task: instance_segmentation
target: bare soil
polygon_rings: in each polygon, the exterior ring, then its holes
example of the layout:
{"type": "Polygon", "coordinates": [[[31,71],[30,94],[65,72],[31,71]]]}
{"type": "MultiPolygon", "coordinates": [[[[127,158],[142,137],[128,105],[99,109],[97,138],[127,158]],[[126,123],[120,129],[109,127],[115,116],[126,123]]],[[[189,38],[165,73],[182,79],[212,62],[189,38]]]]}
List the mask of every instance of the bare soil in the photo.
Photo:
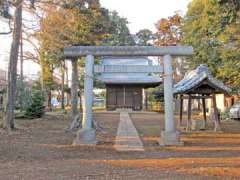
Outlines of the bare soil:
{"type": "Polygon", "coordinates": [[[218,179],[240,179],[240,121],[228,121],[222,122],[222,126],[223,132],[219,133],[210,132],[192,133],[186,133],[182,134],[181,139],[185,142],[185,146],[179,147],[159,147],[157,142],[159,141],[160,129],[164,126],[163,114],[131,114],[131,117],[144,143],[145,152],[116,152],[113,147],[114,141],[116,136],[119,117],[119,113],[97,113],[93,116],[104,128],[105,132],[97,132],[98,146],[72,146],[73,139],[75,138],[75,133],[66,132],[65,129],[69,123],[67,116],[55,113],[47,115],[44,118],[32,120],[17,120],[17,130],[10,133],[0,130],[0,180],[33,180],[64,180],[81,179],[85,180],[98,179],[108,180],[149,179],[218,179]]]}

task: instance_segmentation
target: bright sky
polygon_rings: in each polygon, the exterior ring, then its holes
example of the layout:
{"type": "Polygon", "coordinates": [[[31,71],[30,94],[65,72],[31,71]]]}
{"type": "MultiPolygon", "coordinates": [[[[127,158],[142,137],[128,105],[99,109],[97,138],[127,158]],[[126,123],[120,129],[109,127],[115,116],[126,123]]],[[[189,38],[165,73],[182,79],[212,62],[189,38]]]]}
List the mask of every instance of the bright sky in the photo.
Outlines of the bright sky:
{"type": "Polygon", "coordinates": [[[155,31],[155,29],[154,25],[158,20],[162,18],[166,18],[174,14],[174,12],[179,11],[180,11],[184,14],[185,14],[187,10],[187,6],[191,0],[100,0],[102,6],[107,8],[111,10],[115,10],[122,16],[128,19],[129,23],[129,27],[132,34],[137,32],[141,29],[147,28],[153,31],[155,31]]]}
{"type": "MultiPolygon", "coordinates": [[[[177,11],[181,11],[184,15],[187,10],[187,6],[191,0],[100,0],[102,6],[108,9],[112,10],[116,10],[120,16],[127,18],[129,22],[129,26],[131,33],[135,33],[142,29],[146,28],[155,31],[154,25],[158,20],[162,18],[166,18],[172,15],[177,11]]],[[[11,36],[0,36],[0,41],[2,44],[0,47],[0,69],[7,69],[8,62],[9,56],[9,51],[11,43],[11,36]]],[[[24,69],[24,74],[36,74],[39,68],[30,61],[27,61],[24,69]]],[[[6,24],[0,17],[0,30],[2,31],[6,24]]]]}

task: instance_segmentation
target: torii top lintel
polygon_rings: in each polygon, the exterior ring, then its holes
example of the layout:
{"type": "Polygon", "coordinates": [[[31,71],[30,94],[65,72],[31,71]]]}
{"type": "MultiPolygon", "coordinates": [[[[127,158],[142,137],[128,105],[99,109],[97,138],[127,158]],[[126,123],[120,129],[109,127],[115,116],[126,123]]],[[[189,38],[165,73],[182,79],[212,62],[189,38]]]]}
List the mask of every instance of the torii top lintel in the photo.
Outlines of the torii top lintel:
{"type": "Polygon", "coordinates": [[[180,56],[188,56],[193,54],[193,48],[190,46],[164,46],[160,47],[150,46],[72,46],[64,48],[64,56],[67,58],[71,58],[89,55],[100,56],[161,56],[165,55],[180,56]]]}

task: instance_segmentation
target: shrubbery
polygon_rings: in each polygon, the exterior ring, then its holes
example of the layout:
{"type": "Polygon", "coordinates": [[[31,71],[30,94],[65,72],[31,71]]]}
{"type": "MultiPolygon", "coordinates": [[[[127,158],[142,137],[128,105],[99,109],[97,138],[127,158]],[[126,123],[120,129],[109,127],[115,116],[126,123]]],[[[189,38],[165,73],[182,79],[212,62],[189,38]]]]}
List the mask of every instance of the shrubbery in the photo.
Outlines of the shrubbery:
{"type": "Polygon", "coordinates": [[[31,100],[29,104],[26,109],[25,114],[26,117],[29,118],[39,118],[43,116],[45,112],[45,109],[44,104],[45,98],[43,92],[39,90],[33,90],[31,94],[31,100]]]}
{"type": "Polygon", "coordinates": [[[222,120],[223,119],[229,119],[230,117],[229,112],[230,114],[230,108],[227,108],[225,111],[220,114],[222,120]]]}
{"type": "Polygon", "coordinates": [[[27,107],[28,107],[31,101],[31,90],[32,92],[31,88],[25,80],[22,83],[20,79],[17,79],[17,86],[16,93],[15,108],[22,111],[23,112],[25,112],[27,107]]]}

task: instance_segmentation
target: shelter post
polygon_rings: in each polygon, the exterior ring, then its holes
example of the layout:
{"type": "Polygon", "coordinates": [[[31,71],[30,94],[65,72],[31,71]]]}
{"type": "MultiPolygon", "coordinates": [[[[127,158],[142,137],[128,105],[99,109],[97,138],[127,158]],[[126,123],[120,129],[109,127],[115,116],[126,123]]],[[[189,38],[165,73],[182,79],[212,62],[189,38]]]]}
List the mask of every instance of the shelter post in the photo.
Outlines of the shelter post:
{"type": "Polygon", "coordinates": [[[216,96],[214,92],[212,95],[213,109],[213,114],[215,127],[214,130],[216,131],[220,131],[221,130],[220,126],[220,122],[218,116],[218,111],[216,101],[216,96]]]}
{"type": "Polygon", "coordinates": [[[181,144],[179,136],[179,132],[176,131],[176,124],[174,120],[173,103],[173,80],[172,57],[169,55],[165,55],[164,58],[164,99],[165,107],[164,105],[165,111],[165,131],[161,132],[160,145],[177,145],[181,144]]]}
{"type": "Polygon", "coordinates": [[[183,125],[182,124],[183,116],[183,96],[181,93],[180,98],[180,113],[179,126],[183,125]]]}
{"type": "Polygon", "coordinates": [[[207,121],[206,110],[206,101],[204,97],[204,95],[201,96],[203,96],[202,101],[203,112],[204,120],[204,128],[206,128],[207,121]]]}
{"type": "Polygon", "coordinates": [[[188,96],[188,112],[187,127],[187,131],[190,131],[192,128],[192,122],[191,118],[192,108],[192,97],[190,93],[188,96]]]}

